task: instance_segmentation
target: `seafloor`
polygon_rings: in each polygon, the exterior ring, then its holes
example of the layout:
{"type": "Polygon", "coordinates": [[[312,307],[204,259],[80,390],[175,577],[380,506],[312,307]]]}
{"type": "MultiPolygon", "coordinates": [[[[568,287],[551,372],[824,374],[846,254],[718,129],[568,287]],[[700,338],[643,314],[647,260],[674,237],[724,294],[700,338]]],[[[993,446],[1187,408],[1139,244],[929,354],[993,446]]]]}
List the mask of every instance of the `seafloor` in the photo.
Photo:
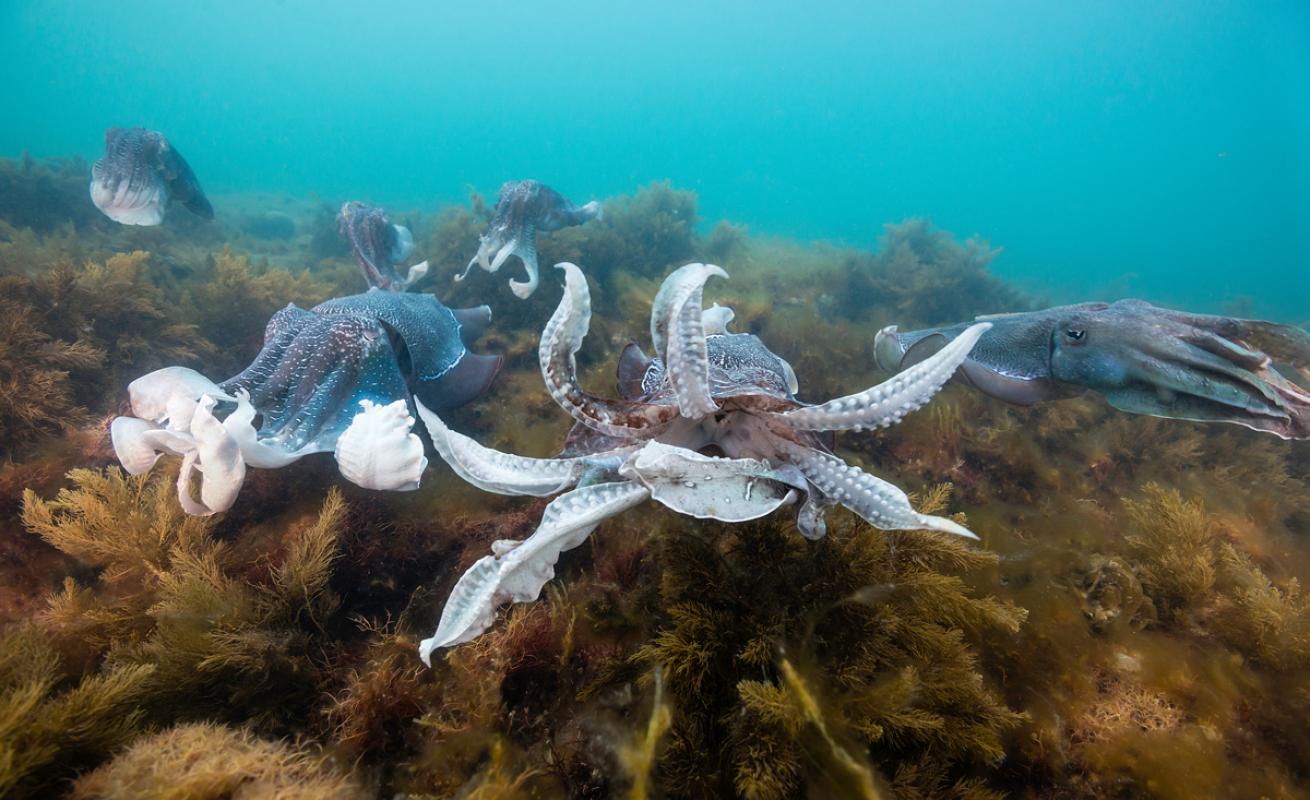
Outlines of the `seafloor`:
{"type": "MultiPolygon", "coordinates": [[[[925,532],[882,533],[838,509],[823,541],[803,540],[787,512],[741,526],[698,522],[646,504],[603,524],[586,545],[565,554],[543,600],[509,608],[489,633],[423,668],[417,654],[456,578],[496,540],[528,535],[545,501],[488,495],[462,484],[435,456],[418,493],[373,494],[342,482],[327,455],[250,476],[234,510],[213,519],[185,518],[175,500],[176,462],[162,461],[148,480],[123,476],[105,435],[130,379],[167,364],[187,365],[222,380],[252,360],[273,311],[365,288],[333,221],[339,203],[266,196],[214,197],[219,219],[206,224],[176,209],[161,228],[116,227],[89,204],[85,162],[0,160],[0,763],[0,796],[101,798],[606,797],[1310,798],[1310,605],[1296,581],[1310,573],[1310,446],[1236,428],[1118,414],[1094,396],[1030,409],[1011,408],[956,386],[891,430],[838,437],[839,455],[909,488],[923,510],[965,514],[981,545],[925,532]]],[[[543,287],[526,303],[509,294],[505,272],[451,282],[475,250],[489,211],[482,197],[434,215],[394,210],[434,268],[424,287],[453,307],[490,303],[496,320],[477,350],[506,355],[505,369],[487,395],[448,417],[451,425],[498,449],[547,456],[561,444],[571,421],[545,394],[536,362],[537,335],[560,296],[554,261],[578,262],[590,277],[595,318],[580,357],[584,383],[597,393],[612,389],[615,358],[628,339],[645,340],[650,301],[669,268],[694,260],[720,263],[732,275],[706,291],[797,369],[805,401],[818,401],[873,385],[872,336],[883,325],[926,326],[1039,304],[988,273],[993,251],[914,219],[889,226],[874,252],[763,238],[725,222],[700,235],[695,194],[659,183],[607,201],[604,220],[540,237],[543,287]]]]}

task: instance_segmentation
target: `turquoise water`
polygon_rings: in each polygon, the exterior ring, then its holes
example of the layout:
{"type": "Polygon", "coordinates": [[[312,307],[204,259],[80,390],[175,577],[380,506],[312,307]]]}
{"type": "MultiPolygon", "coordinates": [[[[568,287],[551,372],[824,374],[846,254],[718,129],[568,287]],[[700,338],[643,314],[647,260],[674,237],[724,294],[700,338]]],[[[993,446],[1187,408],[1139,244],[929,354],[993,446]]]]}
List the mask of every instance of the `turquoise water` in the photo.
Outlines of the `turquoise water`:
{"type": "Polygon", "coordinates": [[[728,218],[766,233],[874,247],[882,223],[922,214],[960,235],[980,234],[1005,249],[995,271],[1059,300],[1139,296],[1200,311],[1231,307],[1295,322],[1310,318],[1310,8],[1304,0],[1257,3],[928,3],[869,7],[864,3],[598,3],[391,3],[383,10],[363,3],[64,3],[5,0],[0,5],[0,155],[98,155],[105,127],[140,125],[164,131],[186,156],[222,212],[222,193],[274,190],[428,208],[464,199],[469,185],[490,193],[505,179],[535,176],[580,201],[626,192],[657,178],[698,191],[706,219],[728,218]]]}

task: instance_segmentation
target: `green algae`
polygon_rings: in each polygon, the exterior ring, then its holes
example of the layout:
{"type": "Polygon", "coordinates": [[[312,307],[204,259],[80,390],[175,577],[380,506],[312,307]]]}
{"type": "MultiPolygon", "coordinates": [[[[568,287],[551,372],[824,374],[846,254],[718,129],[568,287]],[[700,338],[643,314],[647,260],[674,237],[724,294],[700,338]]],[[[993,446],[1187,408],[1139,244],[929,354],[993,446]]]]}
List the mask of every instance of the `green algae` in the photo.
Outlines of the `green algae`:
{"type": "MultiPolygon", "coordinates": [[[[1015,409],[955,386],[887,432],[839,437],[839,455],[918,491],[919,506],[966,512],[982,548],[926,533],[883,534],[839,512],[825,541],[804,541],[785,514],[737,527],[698,522],[645,506],[603,524],[589,544],[565,555],[546,599],[506,610],[492,631],[423,668],[416,655],[456,577],[497,539],[524,537],[536,526],[543,502],[481,494],[434,462],[419,493],[389,496],[343,487],[326,459],[250,475],[239,505],[219,520],[190,520],[177,509],[168,460],[147,480],[107,470],[66,471],[110,464],[102,420],[120,407],[127,381],[165,363],[233,373],[254,356],[266,317],[278,308],[364,288],[335,229],[335,203],[230,198],[213,224],[181,217],[156,230],[125,230],[86,212],[84,163],[0,160],[0,198],[28,198],[0,208],[0,272],[5,282],[0,378],[46,390],[0,396],[6,464],[0,465],[0,617],[6,620],[0,778],[15,796],[75,793],[111,797],[99,786],[194,751],[232,752],[231,765],[205,761],[206,781],[298,780],[371,796],[452,797],[1310,797],[1310,600],[1310,451],[1248,431],[1118,414],[1094,397],[1015,409]],[[258,223],[264,212],[289,216],[294,229],[258,223]],[[252,753],[277,767],[251,778],[252,753]]],[[[652,297],[666,269],[694,259],[721,263],[733,277],[708,285],[705,298],[736,309],[735,329],[755,333],[797,368],[804,400],[819,401],[873,384],[872,336],[882,325],[922,326],[1037,305],[988,272],[997,251],[913,220],[890,226],[872,251],[763,238],[730,223],[701,226],[694,194],[660,183],[606,202],[605,219],[539,237],[544,285],[528,302],[511,297],[500,274],[450,282],[472,255],[489,212],[482,198],[432,214],[399,214],[434,267],[422,286],[453,306],[491,304],[496,320],[478,349],[508,356],[491,393],[450,416],[453,426],[494,447],[537,456],[555,452],[569,427],[541,388],[536,339],[559,294],[549,263],[571,259],[587,270],[594,290],[592,333],[578,358],[581,381],[597,394],[612,394],[616,356],[629,339],[643,340],[652,297]]]]}

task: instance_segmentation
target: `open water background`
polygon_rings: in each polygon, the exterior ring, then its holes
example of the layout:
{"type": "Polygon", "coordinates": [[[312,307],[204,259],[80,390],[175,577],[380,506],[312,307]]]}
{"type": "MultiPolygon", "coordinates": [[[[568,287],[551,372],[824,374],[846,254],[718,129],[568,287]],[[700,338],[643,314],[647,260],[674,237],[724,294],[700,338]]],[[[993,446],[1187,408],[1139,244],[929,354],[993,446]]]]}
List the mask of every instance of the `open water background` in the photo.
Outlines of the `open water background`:
{"type": "Polygon", "coordinates": [[[1199,311],[1236,310],[1300,323],[1310,314],[1310,2],[1104,2],[745,3],[297,2],[64,2],[4,0],[0,4],[0,155],[99,155],[105,127],[142,125],[164,131],[188,159],[211,195],[251,191],[359,198],[400,208],[461,202],[471,186],[491,195],[504,179],[536,177],[582,203],[661,178],[697,191],[706,221],[728,218],[761,233],[874,247],[883,223],[921,214],[963,236],[979,234],[1005,249],[994,270],[1057,301],[1138,296],[1199,311]]]}

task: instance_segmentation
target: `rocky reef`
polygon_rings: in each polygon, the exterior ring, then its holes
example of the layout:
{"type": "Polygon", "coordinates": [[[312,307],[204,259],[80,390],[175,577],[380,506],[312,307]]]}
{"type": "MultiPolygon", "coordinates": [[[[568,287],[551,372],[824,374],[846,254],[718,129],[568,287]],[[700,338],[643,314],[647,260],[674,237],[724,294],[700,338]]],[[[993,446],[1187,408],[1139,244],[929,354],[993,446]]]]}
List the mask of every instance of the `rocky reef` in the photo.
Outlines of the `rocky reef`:
{"type": "MultiPolygon", "coordinates": [[[[456,579],[498,539],[523,539],[539,521],[545,501],[483,495],[434,459],[419,492],[382,495],[343,484],[327,456],[306,458],[296,470],[251,472],[237,506],[213,518],[189,518],[176,506],[175,462],[134,478],[121,472],[108,445],[107,420],[123,410],[128,380],[170,363],[231,375],[258,352],[267,318],[291,301],[304,307],[363,288],[334,222],[339,202],[214,196],[215,221],[182,217],[156,229],[114,227],[88,203],[84,162],[0,158],[0,791],[5,797],[928,798],[1310,797],[1310,603],[1299,583],[1310,577],[1310,448],[1247,430],[1119,414],[1092,395],[1023,409],[954,386],[891,430],[838,435],[835,452],[861,469],[896,477],[926,514],[961,509],[980,545],[929,532],[880,532],[838,508],[824,540],[804,540],[788,512],[740,525],[692,520],[647,504],[605,522],[586,544],[564,554],[541,601],[509,607],[489,632],[423,666],[417,655],[456,579]]],[[[876,383],[873,337],[882,326],[923,327],[1041,305],[989,272],[995,250],[913,219],[888,226],[863,249],[777,240],[698,218],[696,194],[656,183],[603,203],[604,217],[535,238],[542,266],[572,260],[591,280],[594,318],[577,366],[582,384],[609,395],[620,351],[643,333],[653,295],[670,268],[695,260],[718,262],[733,275],[706,297],[733,305],[737,330],[756,334],[797,369],[803,400],[816,401],[876,383]]],[[[453,307],[491,304],[494,321],[478,347],[506,355],[493,389],[446,421],[491,448],[550,456],[569,426],[541,386],[537,337],[561,295],[553,269],[526,301],[480,270],[452,282],[474,255],[493,211],[481,196],[432,214],[396,211],[432,268],[420,286],[453,307]]]]}

